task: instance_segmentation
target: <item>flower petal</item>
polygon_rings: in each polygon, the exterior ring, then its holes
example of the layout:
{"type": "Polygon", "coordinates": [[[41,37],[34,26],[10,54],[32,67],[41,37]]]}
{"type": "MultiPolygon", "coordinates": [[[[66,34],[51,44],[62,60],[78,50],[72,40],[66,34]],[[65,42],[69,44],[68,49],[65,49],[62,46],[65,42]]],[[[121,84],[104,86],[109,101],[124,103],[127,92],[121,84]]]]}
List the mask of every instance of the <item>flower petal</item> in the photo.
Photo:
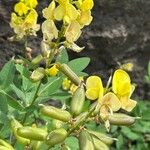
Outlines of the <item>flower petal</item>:
{"type": "Polygon", "coordinates": [[[90,88],[86,90],[86,97],[91,100],[96,100],[99,96],[99,89],[95,88],[90,88]]]}
{"type": "Polygon", "coordinates": [[[127,106],[126,104],[125,110],[129,112],[132,111],[135,106],[136,106],[137,102],[133,100],[129,99],[127,106]]]}
{"type": "Polygon", "coordinates": [[[65,10],[63,6],[60,5],[55,9],[54,14],[54,18],[59,21],[61,21],[63,18],[65,14],[65,10]]]}

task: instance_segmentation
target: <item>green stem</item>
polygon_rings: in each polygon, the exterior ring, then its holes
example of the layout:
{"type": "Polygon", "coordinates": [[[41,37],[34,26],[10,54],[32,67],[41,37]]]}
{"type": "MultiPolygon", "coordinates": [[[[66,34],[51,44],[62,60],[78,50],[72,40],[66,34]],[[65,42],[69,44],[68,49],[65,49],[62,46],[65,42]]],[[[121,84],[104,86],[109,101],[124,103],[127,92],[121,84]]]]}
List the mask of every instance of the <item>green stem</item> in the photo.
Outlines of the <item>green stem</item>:
{"type": "Polygon", "coordinates": [[[84,123],[85,123],[87,119],[91,116],[92,113],[95,109],[97,104],[95,104],[94,107],[92,107],[84,117],[85,118],[81,119],[81,121],[76,125],[72,125],[72,126],[69,130],[67,136],[68,136],[75,130],[84,123]]]}

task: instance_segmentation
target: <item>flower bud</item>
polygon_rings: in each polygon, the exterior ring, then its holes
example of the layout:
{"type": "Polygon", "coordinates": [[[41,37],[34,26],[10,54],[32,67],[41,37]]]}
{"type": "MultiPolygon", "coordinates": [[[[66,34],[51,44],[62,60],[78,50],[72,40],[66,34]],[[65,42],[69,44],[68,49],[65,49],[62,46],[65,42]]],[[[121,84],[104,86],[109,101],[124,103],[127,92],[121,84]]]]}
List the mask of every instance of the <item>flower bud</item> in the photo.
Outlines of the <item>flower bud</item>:
{"type": "Polygon", "coordinates": [[[119,113],[113,113],[113,114],[108,116],[108,121],[109,119],[110,124],[117,125],[122,125],[127,126],[131,125],[135,123],[136,117],[132,117],[125,114],[119,113]]]}
{"type": "Polygon", "coordinates": [[[41,141],[45,140],[48,133],[44,129],[29,127],[22,127],[17,130],[17,134],[22,137],[27,138],[31,140],[36,140],[41,141]]]}
{"type": "Polygon", "coordinates": [[[71,115],[68,111],[64,110],[51,106],[45,106],[41,104],[40,105],[41,109],[40,110],[42,114],[48,117],[60,120],[64,122],[68,122],[71,118],[71,115]]]}
{"type": "Polygon", "coordinates": [[[11,121],[11,127],[15,137],[16,137],[17,141],[24,145],[29,145],[30,144],[30,140],[19,136],[17,133],[17,129],[24,126],[21,125],[23,124],[20,124],[17,120],[13,118],[11,121]]]}
{"type": "Polygon", "coordinates": [[[78,86],[78,84],[79,86],[81,82],[79,78],[71,69],[68,65],[64,64],[58,64],[56,65],[58,69],[70,79],[74,84],[78,86]]]}
{"type": "Polygon", "coordinates": [[[67,131],[65,129],[61,128],[54,130],[48,134],[46,141],[47,144],[51,146],[52,146],[59,143],[63,142],[67,136],[67,131]]]}
{"type": "Polygon", "coordinates": [[[45,71],[44,68],[37,68],[37,69],[33,71],[30,77],[34,82],[40,81],[45,75],[45,71]]]}
{"type": "Polygon", "coordinates": [[[81,131],[79,135],[79,144],[80,150],[96,150],[94,148],[93,141],[90,135],[87,131],[83,130],[85,131],[81,131]]]}
{"type": "Polygon", "coordinates": [[[14,148],[8,143],[1,139],[0,140],[0,150],[14,150],[14,148]]]}
{"type": "Polygon", "coordinates": [[[109,147],[99,139],[94,136],[92,136],[93,141],[95,150],[109,150],[109,147]]]}
{"type": "Polygon", "coordinates": [[[85,91],[83,85],[82,85],[78,87],[74,93],[72,98],[71,105],[71,111],[74,116],[76,116],[80,114],[82,110],[84,104],[85,98],[85,91]]]}

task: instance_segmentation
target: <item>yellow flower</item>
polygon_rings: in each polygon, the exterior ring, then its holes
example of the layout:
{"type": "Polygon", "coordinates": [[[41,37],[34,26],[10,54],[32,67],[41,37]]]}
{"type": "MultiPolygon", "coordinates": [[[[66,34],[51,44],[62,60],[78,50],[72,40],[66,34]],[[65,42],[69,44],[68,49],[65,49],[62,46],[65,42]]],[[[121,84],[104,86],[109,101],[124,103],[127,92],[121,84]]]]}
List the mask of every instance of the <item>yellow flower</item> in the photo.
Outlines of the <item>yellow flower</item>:
{"type": "Polygon", "coordinates": [[[54,16],[55,4],[56,6],[55,1],[52,1],[47,8],[46,8],[42,11],[43,15],[44,18],[53,20],[54,18],[54,16]]]}
{"type": "Polygon", "coordinates": [[[42,29],[43,35],[44,40],[46,40],[50,41],[55,38],[56,40],[58,37],[58,31],[54,23],[55,22],[49,19],[47,21],[46,19],[42,25],[42,29]]]}
{"type": "Polygon", "coordinates": [[[81,28],[80,24],[76,21],[72,21],[68,26],[65,32],[65,35],[66,39],[69,43],[73,43],[80,37],[81,33],[81,28]]]}
{"type": "Polygon", "coordinates": [[[25,22],[25,26],[31,28],[35,26],[37,22],[38,13],[37,15],[37,13],[33,8],[27,16],[26,15],[25,22]]]}
{"type": "Polygon", "coordinates": [[[93,0],[78,0],[76,4],[78,8],[82,10],[83,11],[91,10],[93,8],[94,4],[93,0]]]}
{"type": "Polygon", "coordinates": [[[14,9],[16,13],[18,13],[19,16],[26,15],[29,10],[29,6],[28,8],[23,2],[19,2],[15,5],[14,9]]]}
{"type": "Polygon", "coordinates": [[[71,81],[67,78],[65,78],[62,83],[62,88],[65,90],[69,90],[71,85],[71,81]]]}
{"type": "Polygon", "coordinates": [[[137,102],[133,100],[130,99],[131,96],[135,88],[131,83],[131,81],[129,75],[124,71],[120,69],[116,70],[113,76],[112,84],[112,88],[113,92],[117,95],[121,102],[122,108],[123,109],[127,110],[125,111],[130,111],[135,107],[137,102]]]}
{"type": "Polygon", "coordinates": [[[31,8],[35,8],[36,7],[38,3],[37,0],[24,0],[24,2],[27,6],[31,8]]]}
{"type": "Polygon", "coordinates": [[[81,11],[77,21],[81,24],[80,25],[84,26],[85,25],[89,25],[91,22],[93,18],[91,15],[91,11],[87,10],[88,11],[81,11]]]}
{"type": "Polygon", "coordinates": [[[53,65],[51,68],[47,69],[46,68],[46,73],[50,76],[56,76],[58,72],[58,68],[57,70],[56,65],[53,65]]]}
{"type": "Polygon", "coordinates": [[[100,77],[96,76],[90,76],[86,81],[86,90],[87,88],[86,93],[86,97],[91,100],[95,100],[98,99],[100,101],[102,99],[104,92],[104,90],[102,82],[100,77]]]}
{"type": "Polygon", "coordinates": [[[68,1],[70,0],[60,0],[59,3],[59,4],[55,10],[54,13],[54,18],[59,21],[63,20],[64,22],[69,23],[72,21],[77,19],[78,15],[78,10],[68,1]]]}
{"type": "Polygon", "coordinates": [[[121,107],[121,103],[117,96],[113,93],[112,92],[108,92],[110,93],[105,94],[102,99],[103,100],[99,101],[100,105],[100,115],[104,117],[102,118],[106,118],[109,113],[112,113],[118,111],[121,107]]]}

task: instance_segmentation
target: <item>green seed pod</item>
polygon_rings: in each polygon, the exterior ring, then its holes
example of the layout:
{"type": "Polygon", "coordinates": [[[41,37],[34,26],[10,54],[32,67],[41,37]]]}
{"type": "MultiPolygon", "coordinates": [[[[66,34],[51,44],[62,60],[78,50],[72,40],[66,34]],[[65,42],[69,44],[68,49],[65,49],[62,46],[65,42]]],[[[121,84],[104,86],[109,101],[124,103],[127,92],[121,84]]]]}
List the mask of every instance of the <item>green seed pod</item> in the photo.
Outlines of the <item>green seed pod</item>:
{"type": "Polygon", "coordinates": [[[15,149],[11,149],[7,147],[0,145],[0,150],[13,150],[15,149]]]}
{"type": "Polygon", "coordinates": [[[61,128],[54,130],[48,134],[46,141],[47,144],[51,146],[52,146],[59,143],[63,142],[66,138],[67,136],[67,131],[65,129],[61,128]]]}
{"type": "Polygon", "coordinates": [[[40,81],[43,77],[44,79],[45,73],[45,69],[40,67],[41,68],[38,68],[32,72],[31,76],[29,77],[35,82],[40,81]]]}
{"type": "Polygon", "coordinates": [[[24,126],[21,125],[23,124],[20,124],[17,120],[13,118],[11,121],[11,126],[13,133],[16,138],[18,142],[22,143],[24,145],[29,145],[30,144],[30,140],[19,136],[17,133],[17,129],[24,126]]]}
{"type": "Polygon", "coordinates": [[[69,78],[74,84],[78,86],[78,84],[79,86],[81,82],[79,78],[71,69],[67,64],[58,64],[56,65],[58,69],[59,70],[69,78]]]}
{"type": "Polygon", "coordinates": [[[33,59],[31,63],[34,65],[39,64],[43,59],[42,55],[39,55],[37,56],[33,59]]]}
{"type": "Polygon", "coordinates": [[[61,121],[56,119],[53,119],[52,121],[52,125],[53,129],[58,129],[62,127],[64,123],[64,122],[61,121]]]}
{"type": "MultiPolygon", "coordinates": [[[[8,143],[1,139],[0,140],[0,146],[3,147],[7,148],[7,150],[14,150],[14,148],[8,143]]],[[[3,150],[5,150],[4,148],[3,150]]],[[[0,147],[0,149],[1,149],[1,148],[0,147]]]]}
{"type": "Polygon", "coordinates": [[[51,106],[45,106],[41,104],[39,106],[42,108],[40,110],[42,114],[48,117],[63,121],[64,122],[68,122],[71,118],[72,117],[70,113],[68,111],[64,110],[51,106]]]}
{"type": "Polygon", "coordinates": [[[32,149],[33,150],[41,150],[39,149],[42,143],[41,141],[32,141],[30,145],[31,145],[32,149]]]}
{"type": "Polygon", "coordinates": [[[94,137],[95,136],[96,137],[104,143],[108,145],[110,145],[115,141],[113,140],[117,140],[115,139],[110,137],[105,134],[99,132],[88,130],[89,133],[94,137]]]}
{"type": "Polygon", "coordinates": [[[90,135],[87,131],[83,130],[85,131],[81,131],[79,135],[79,139],[78,137],[79,141],[79,144],[80,150],[96,150],[94,148],[93,141],[90,135]]]}
{"type": "Polygon", "coordinates": [[[36,140],[41,141],[45,140],[47,135],[48,135],[47,131],[43,130],[45,129],[30,127],[22,127],[17,130],[17,134],[22,137],[27,138],[31,140],[36,140]]]}
{"type": "Polygon", "coordinates": [[[92,137],[93,141],[95,150],[109,150],[109,147],[107,145],[97,138],[93,136],[92,137]]]}
{"type": "Polygon", "coordinates": [[[74,116],[76,116],[80,114],[82,110],[84,104],[85,98],[85,91],[83,85],[79,86],[75,92],[74,92],[71,103],[71,111],[74,116]]]}
{"type": "Polygon", "coordinates": [[[109,119],[110,124],[117,125],[122,125],[127,126],[131,125],[135,123],[136,117],[132,117],[125,114],[119,113],[113,113],[113,114],[108,116],[108,121],[109,119]]]}

